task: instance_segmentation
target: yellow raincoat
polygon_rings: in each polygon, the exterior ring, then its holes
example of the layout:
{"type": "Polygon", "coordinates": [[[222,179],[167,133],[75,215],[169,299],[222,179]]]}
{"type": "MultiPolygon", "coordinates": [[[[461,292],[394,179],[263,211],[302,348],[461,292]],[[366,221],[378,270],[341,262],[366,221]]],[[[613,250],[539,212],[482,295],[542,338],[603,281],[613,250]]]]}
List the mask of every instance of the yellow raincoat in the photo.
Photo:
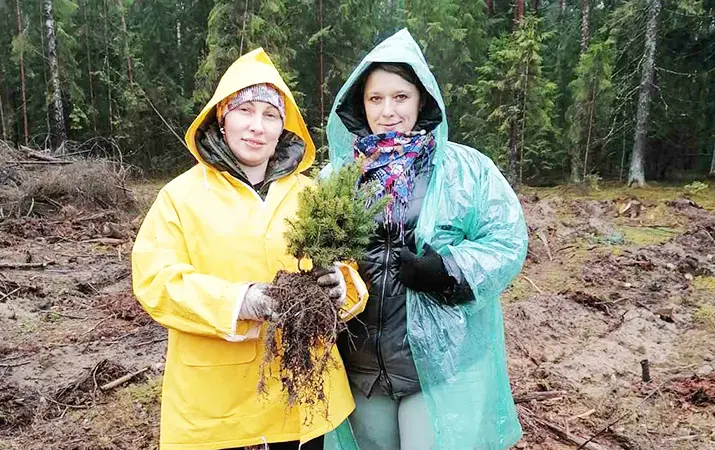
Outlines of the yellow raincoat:
{"type": "MultiPolygon", "coordinates": [[[[168,329],[168,346],[163,384],[160,445],[161,450],[184,449],[222,449],[263,443],[299,440],[305,442],[332,430],[347,418],[355,407],[340,357],[336,349],[331,350],[339,366],[330,369],[324,383],[328,411],[322,406],[288,408],[279,381],[268,379],[267,396],[257,394],[260,366],[263,359],[265,323],[236,320],[238,299],[243,296],[250,282],[270,282],[279,269],[298,271],[297,261],[288,254],[283,236],[286,218],[294,216],[297,206],[297,193],[313,181],[300,174],[314,162],[315,147],[291,93],[264,51],[259,48],[237,60],[224,74],[213,97],[186,132],[186,144],[200,163],[173,180],[160,191],[139,232],[132,253],[133,281],[134,292],[145,310],[158,322],[168,329]],[[303,156],[295,170],[270,184],[264,201],[252,188],[225,172],[221,172],[205,162],[197,148],[197,129],[215,118],[215,107],[222,99],[243,88],[257,83],[271,83],[285,94],[286,104],[285,128],[304,142],[303,156]]],[[[368,294],[355,269],[344,266],[342,270],[348,287],[345,317],[350,318],[362,311],[368,294]]]]}

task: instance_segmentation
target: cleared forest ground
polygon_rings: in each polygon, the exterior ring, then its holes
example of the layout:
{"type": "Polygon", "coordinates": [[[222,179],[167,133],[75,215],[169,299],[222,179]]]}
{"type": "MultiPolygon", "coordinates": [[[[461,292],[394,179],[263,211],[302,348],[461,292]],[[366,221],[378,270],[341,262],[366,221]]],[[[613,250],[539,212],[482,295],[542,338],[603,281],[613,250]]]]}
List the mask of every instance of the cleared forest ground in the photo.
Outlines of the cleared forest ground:
{"type": "MultiPolygon", "coordinates": [[[[540,449],[578,448],[573,442],[599,434],[586,448],[667,449],[715,449],[715,188],[654,187],[636,190],[608,185],[586,193],[570,187],[524,189],[520,195],[532,238],[525,268],[503,297],[510,374],[525,434],[517,448],[540,449]],[[641,361],[648,359],[651,382],[643,382],[641,361]]],[[[0,159],[0,443],[0,449],[148,449],[157,448],[160,392],[166,333],[143,312],[131,293],[129,259],[133,237],[161,183],[129,183],[118,168],[102,161],[42,165],[28,169],[0,159]]],[[[28,156],[12,154],[12,162],[28,156]]]]}

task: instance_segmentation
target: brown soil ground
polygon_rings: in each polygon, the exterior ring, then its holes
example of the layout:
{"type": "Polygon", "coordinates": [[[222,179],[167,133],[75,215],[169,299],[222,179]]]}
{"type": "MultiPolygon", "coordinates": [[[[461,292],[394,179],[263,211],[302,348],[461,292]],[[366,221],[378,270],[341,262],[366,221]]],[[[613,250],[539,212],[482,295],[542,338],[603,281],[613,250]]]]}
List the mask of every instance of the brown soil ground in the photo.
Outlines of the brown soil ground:
{"type": "MultiPolygon", "coordinates": [[[[624,449],[715,449],[715,210],[715,188],[684,197],[682,188],[651,188],[633,191],[610,186],[588,194],[564,187],[553,189],[529,189],[520,194],[532,237],[526,268],[503,297],[510,375],[525,433],[517,449],[563,449],[579,447],[554,430],[555,425],[578,439],[598,435],[587,448],[624,449]],[[648,359],[651,382],[642,381],[641,361],[648,359]],[[542,392],[550,398],[522,401],[524,395],[542,392]]],[[[140,309],[130,289],[130,250],[142,212],[153,199],[160,185],[144,183],[130,186],[137,209],[97,207],[65,204],[63,199],[36,203],[31,213],[25,197],[12,215],[0,219],[0,263],[36,264],[0,270],[0,449],[157,449],[160,391],[166,333],[140,309]],[[115,388],[101,389],[104,384],[138,371],[143,371],[115,388]]]]}

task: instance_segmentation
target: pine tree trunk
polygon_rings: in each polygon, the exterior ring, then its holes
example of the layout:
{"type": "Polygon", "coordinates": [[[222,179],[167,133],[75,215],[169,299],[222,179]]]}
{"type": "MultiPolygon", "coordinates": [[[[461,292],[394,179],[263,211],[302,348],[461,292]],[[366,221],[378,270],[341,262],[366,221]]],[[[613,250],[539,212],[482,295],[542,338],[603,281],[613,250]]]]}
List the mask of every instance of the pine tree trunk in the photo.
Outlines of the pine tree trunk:
{"type": "Polygon", "coordinates": [[[515,12],[516,16],[515,19],[517,24],[521,24],[523,20],[525,8],[524,4],[524,0],[517,0],[517,3],[515,12]]]}
{"type": "Polygon", "coordinates": [[[2,83],[0,83],[0,125],[2,129],[2,138],[5,142],[6,141],[8,140],[7,136],[7,132],[4,115],[4,109],[3,96],[4,90],[2,86],[2,83]]]}
{"type": "MultiPolygon", "coordinates": [[[[411,2],[410,0],[406,0],[405,5],[405,9],[407,17],[408,16],[410,15],[411,7],[411,2]]],[[[489,0],[487,1],[491,3],[494,0],[489,0]]]]}
{"type": "Polygon", "coordinates": [[[185,10],[183,1],[179,1],[179,15],[177,15],[176,26],[176,40],[178,60],[179,69],[180,87],[180,92],[182,96],[185,95],[184,89],[185,83],[185,74],[183,64],[182,41],[182,24],[181,20],[183,16],[184,8],[185,10]]]}
{"type": "Polygon", "coordinates": [[[581,3],[581,53],[583,54],[587,52],[590,38],[589,26],[590,4],[590,0],[582,0],[581,3]]]}
{"type": "Polygon", "coordinates": [[[108,22],[109,20],[107,4],[107,0],[104,0],[104,22],[105,46],[104,67],[105,75],[107,78],[107,91],[108,103],[107,101],[108,109],[108,122],[110,133],[113,133],[113,120],[112,97],[112,88],[111,75],[109,61],[109,29],[108,22]]]}
{"type": "Polygon", "coordinates": [[[494,0],[487,0],[487,12],[489,16],[493,15],[494,11],[494,0]]]}
{"type": "Polygon", "coordinates": [[[661,5],[660,0],[648,0],[647,9],[647,20],[645,38],[645,47],[639,98],[633,149],[628,179],[628,186],[635,184],[642,187],[645,183],[645,176],[644,171],[646,146],[652,85],[654,72],[657,35],[657,22],[661,5]]]}
{"type": "MultiPolygon", "coordinates": [[[[588,132],[589,123],[585,120],[585,113],[581,113],[576,116],[580,119],[581,137],[578,143],[571,148],[571,183],[579,183],[584,180],[586,172],[586,162],[588,149],[582,148],[586,145],[583,138],[588,132]]],[[[581,0],[581,55],[585,54],[588,50],[588,46],[590,38],[589,24],[590,6],[590,0],[581,0]]],[[[584,107],[579,110],[584,111],[584,107]]]]}
{"type": "MultiPolygon", "coordinates": [[[[321,35],[318,44],[318,81],[320,105],[320,116],[321,138],[321,148],[324,147],[324,137],[325,133],[324,126],[325,109],[324,100],[324,95],[323,50],[323,39],[321,35]]],[[[323,26],[323,0],[318,0],[318,27],[322,32],[323,26]]]]}
{"type": "Polygon", "coordinates": [[[538,0],[532,0],[532,8],[534,12],[534,14],[538,14],[538,12],[540,1],[538,0]]]}
{"type": "Polygon", "coordinates": [[[571,183],[579,183],[583,181],[582,176],[582,161],[580,147],[580,141],[578,144],[573,146],[571,150],[571,183]]]}
{"type": "MultiPolygon", "coordinates": [[[[39,26],[41,42],[41,49],[42,61],[48,61],[46,54],[45,36],[44,35],[45,25],[44,2],[39,2],[39,14],[38,16],[40,20],[39,26]]],[[[52,145],[51,140],[52,139],[51,108],[47,104],[47,100],[45,100],[44,108],[45,110],[45,117],[46,133],[42,148],[47,148],[52,145]]],[[[47,64],[42,64],[44,95],[45,99],[49,98],[47,91],[50,85],[47,74],[47,64]]]]}
{"type": "MultiPolygon", "coordinates": [[[[19,63],[21,86],[23,121],[24,141],[25,145],[29,145],[29,132],[27,114],[26,86],[23,51],[21,50],[19,54],[19,63]]],[[[22,26],[21,15],[20,0],[16,0],[16,15],[17,31],[18,37],[22,35],[22,26]]]]}
{"type": "Polygon", "coordinates": [[[517,123],[515,119],[512,119],[510,126],[510,130],[508,148],[508,168],[506,176],[509,183],[513,188],[516,188],[518,181],[517,166],[518,162],[517,139],[517,123]]]}
{"type": "Polygon", "coordinates": [[[559,0],[558,4],[559,8],[559,14],[562,15],[565,11],[565,0],[559,0]]]}
{"type": "Polygon", "coordinates": [[[50,68],[50,79],[52,91],[51,94],[52,120],[56,137],[54,141],[58,152],[63,153],[65,146],[63,145],[67,138],[66,133],[59,72],[55,26],[55,22],[52,11],[52,0],[44,0],[45,10],[45,24],[47,36],[48,56],[48,60],[50,68]]]}
{"type": "Polygon", "coordinates": [[[528,95],[529,77],[530,73],[529,72],[530,66],[527,60],[526,67],[526,71],[523,84],[523,90],[521,93],[522,98],[520,116],[521,130],[520,143],[518,151],[518,161],[519,169],[518,182],[523,183],[523,160],[525,144],[525,132],[527,116],[527,103],[528,95]]]}
{"type": "Polygon", "coordinates": [[[249,0],[246,0],[244,9],[243,18],[241,37],[239,51],[239,55],[243,55],[244,38],[245,38],[247,24],[248,20],[249,10],[249,0]]]}
{"type": "Polygon", "coordinates": [[[127,73],[129,86],[133,84],[134,69],[133,68],[133,59],[131,55],[130,47],[129,42],[129,37],[126,22],[126,13],[123,5],[121,0],[118,0],[119,6],[121,13],[121,21],[122,29],[124,37],[124,50],[126,59],[127,67],[127,73]]]}
{"type": "Polygon", "coordinates": [[[715,144],[713,144],[713,153],[710,170],[709,175],[710,178],[715,178],[715,144]]]}
{"type": "Polygon", "coordinates": [[[97,133],[96,119],[96,115],[95,113],[96,109],[94,93],[91,60],[91,55],[89,43],[89,23],[87,17],[87,11],[89,7],[89,0],[87,0],[83,7],[83,11],[85,26],[85,40],[87,63],[88,89],[89,89],[91,110],[90,115],[91,124],[95,134],[97,133]]]}
{"type": "Polygon", "coordinates": [[[595,111],[596,89],[595,87],[591,87],[590,93],[589,112],[589,117],[586,123],[586,140],[584,149],[583,170],[583,180],[585,180],[588,172],[588,158],[590,149],[594,115],[595,111]]]}

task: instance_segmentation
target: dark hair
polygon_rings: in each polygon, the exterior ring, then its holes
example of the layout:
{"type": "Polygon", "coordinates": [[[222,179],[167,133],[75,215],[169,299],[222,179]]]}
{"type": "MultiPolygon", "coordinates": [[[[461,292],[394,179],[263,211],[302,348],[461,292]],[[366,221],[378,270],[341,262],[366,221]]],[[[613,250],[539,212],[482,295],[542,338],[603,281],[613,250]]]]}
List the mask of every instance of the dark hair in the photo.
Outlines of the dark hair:
{"type": "Polygon", "coordinates": [[[418,89],[422,103],[425,101],[426,89],[411,66],[405,63],[395,63],[377,62],[370,65],[364,73],[360,80],[359,93],[361,97],[363,96],[367,80],[371,74],[378,70],[380,70],[397,75],[413,85],[418,89]]]}
{"type": "Polygon", "coordinates": [[[411,66],[407,63],[383,62],[374,62],[363,72],[355,83],[348,91],[338,105],[336,112],[348,130],[358,136],[364,136],[372,134],[365,115],[364,100],[364,93],[368,77],[377,70],[382,70],[399,76],[416,87],[420,95],[420,110],[415,127],[416,130],[432,131],[442,120],[442,112],[437,102],[427,90],[411,66]]]}

